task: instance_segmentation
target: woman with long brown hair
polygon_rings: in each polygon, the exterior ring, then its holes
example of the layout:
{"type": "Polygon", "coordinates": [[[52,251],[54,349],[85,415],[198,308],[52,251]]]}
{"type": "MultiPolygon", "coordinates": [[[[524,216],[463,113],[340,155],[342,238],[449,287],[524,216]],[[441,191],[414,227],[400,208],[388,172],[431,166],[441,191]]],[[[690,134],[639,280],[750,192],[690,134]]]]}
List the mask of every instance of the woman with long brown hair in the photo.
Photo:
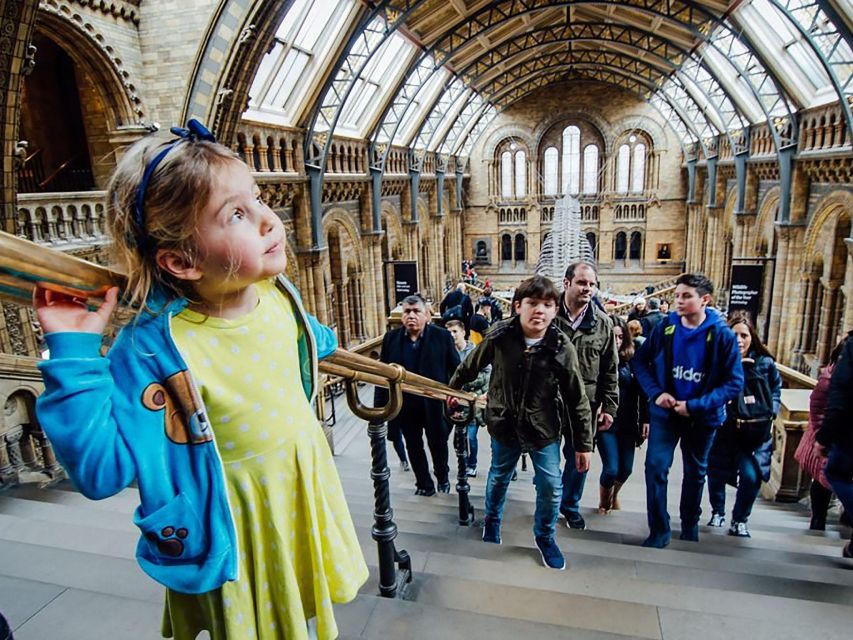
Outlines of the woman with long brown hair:
{"type": "Polygon", "coordinates": [[[737,487],[737,494],[728,535],[750,537],[747,522],[762,482],[769,479],[772,448],[772,422],[780,408],[782,381],[773,357],[762,342],[749,318],[745,316],[734,316],[727,322],[737,339],[745,374],[744,390],[739,398],[729,403],[725,422],[716,435],[708,460],[708,483],[712,514],[707,526],[722,527],[725,523],[725,487],[727,483],[737,487]],[[743,411],[752,411],[757,417],[757,409],[763,405],[766,409],[764,415],[754,420],[743,419],[743,411]],[[766,429],[762,433],[755,428],[766,429]],[[754,433],[761,433],[757,439],[754,433]]]}
{"type": "Polygon", "coordinates": [[[649,422],[647,402],[631,369],[629,363],[634,354],[634,344],[625,322],[621,317],[611,316],[615,340],[619,357],[618,366],[619,404],[613,421],[608,428],[600,426],[596,439],[603,466],[600,478],[600,495],[599,514],[606,515],[613,509],[619,509],[618,496],[619,491],[633,471],[635,449],[648,437],[649,422]]]}

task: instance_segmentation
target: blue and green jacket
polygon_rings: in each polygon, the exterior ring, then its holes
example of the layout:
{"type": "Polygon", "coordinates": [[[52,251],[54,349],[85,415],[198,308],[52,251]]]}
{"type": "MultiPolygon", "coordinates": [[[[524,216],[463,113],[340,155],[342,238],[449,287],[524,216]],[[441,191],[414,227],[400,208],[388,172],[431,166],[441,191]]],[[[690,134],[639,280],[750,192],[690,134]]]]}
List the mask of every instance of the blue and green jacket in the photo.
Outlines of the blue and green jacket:
{"type": "MultiPolygon", "coordinates": [[[[238,576],[238,545],[221,462],[207,415],[190,372],[170,333],[171,318],[187,306],[186,299],[164,301],[155,296],[148,302],[154,313],[145,312],[121,330],[107,356],[100,355],[101,335],[87,333],[65,332],[45,335],[51,358],[39,364],[46,388],[35,404],[38,419],[75,486],[90,499],[101,499],[114,495],[136,481],[141,499],[133,518],[141,533],[135,554],[142,569],[159,583],[181,593],[205,593],[238,576]]],[[[302,387],[309,402],[313,401],[318,378],[317,361],[337,349],[336,335],[306,312],[293,285],[281,275],[276,285],[292,304],[296,316],[302,387]]]]}

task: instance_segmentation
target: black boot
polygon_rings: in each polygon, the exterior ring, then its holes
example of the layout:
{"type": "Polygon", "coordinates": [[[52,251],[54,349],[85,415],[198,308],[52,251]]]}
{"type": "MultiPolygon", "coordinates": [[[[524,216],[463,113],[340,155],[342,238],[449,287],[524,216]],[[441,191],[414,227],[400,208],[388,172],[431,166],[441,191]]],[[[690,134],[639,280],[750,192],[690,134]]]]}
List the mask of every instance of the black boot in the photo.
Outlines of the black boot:
{"type": "Polygon", "coordinates": [[[827,489],[816,480],[813,480],[810,489],[811,510],[812,514],[810,524],[810,530],[817,530],[821,531],[825,530],[827,514],[832,494],[831,490],[827,489]]]}

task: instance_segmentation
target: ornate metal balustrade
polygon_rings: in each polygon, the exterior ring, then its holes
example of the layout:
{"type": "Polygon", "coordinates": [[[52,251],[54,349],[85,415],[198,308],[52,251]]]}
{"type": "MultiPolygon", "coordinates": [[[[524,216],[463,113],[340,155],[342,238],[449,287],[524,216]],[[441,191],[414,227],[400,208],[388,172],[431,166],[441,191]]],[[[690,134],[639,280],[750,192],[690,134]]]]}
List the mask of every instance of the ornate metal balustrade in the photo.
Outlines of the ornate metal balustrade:
{"type": "Polygon", "coordinates": [[[17,206],[16,235],[38,243],[63,248],[73,245],[86,246],[104,244],[107,240],[105,233],[105,191],[89,191],[70,193],[18,194],[17,206]]]}

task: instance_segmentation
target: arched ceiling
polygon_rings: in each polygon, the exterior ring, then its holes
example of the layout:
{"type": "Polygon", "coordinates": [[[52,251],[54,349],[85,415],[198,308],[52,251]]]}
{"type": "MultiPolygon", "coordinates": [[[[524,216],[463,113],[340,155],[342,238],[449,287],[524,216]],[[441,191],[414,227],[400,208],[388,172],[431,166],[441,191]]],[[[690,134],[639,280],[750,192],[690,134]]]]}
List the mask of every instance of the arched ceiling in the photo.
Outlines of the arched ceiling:
{"type": "MultiPolygon", "coordinates": [[[[305,165],[322,176],[332,134],[358,135],[371,141],[372,169],[381,174],[392,143],[411,148],[413,169],[418,170],[425,152],[464,156],[494,115],[535,91],[554,83],[576,80],[601,82],[632,91],[653,106],[675,131],[687,153],[715,157],[719,140],[725,138],[736,155],[748,152],[749,127],[767,122],[777,150],[791,149],[797,141],[797,111],[834,100],[840,104],[848,128],[853,129],[853,58],[850,28],[853,18],[848,0],[392,0],[355,1],[345,18],[342,10],[327,18],[347,28],[323,72],[324,81],[311,92],[311,101],[292,123],[306,128],[305,165]],[[377,84],[371,100],[375,110],[359,130],[355,117],[368,82],[377,84]],[[403,33],[409,48],[391,42],[403,33]]],[[[320,0],[296,0],[307,16],[320,0]]]]}

